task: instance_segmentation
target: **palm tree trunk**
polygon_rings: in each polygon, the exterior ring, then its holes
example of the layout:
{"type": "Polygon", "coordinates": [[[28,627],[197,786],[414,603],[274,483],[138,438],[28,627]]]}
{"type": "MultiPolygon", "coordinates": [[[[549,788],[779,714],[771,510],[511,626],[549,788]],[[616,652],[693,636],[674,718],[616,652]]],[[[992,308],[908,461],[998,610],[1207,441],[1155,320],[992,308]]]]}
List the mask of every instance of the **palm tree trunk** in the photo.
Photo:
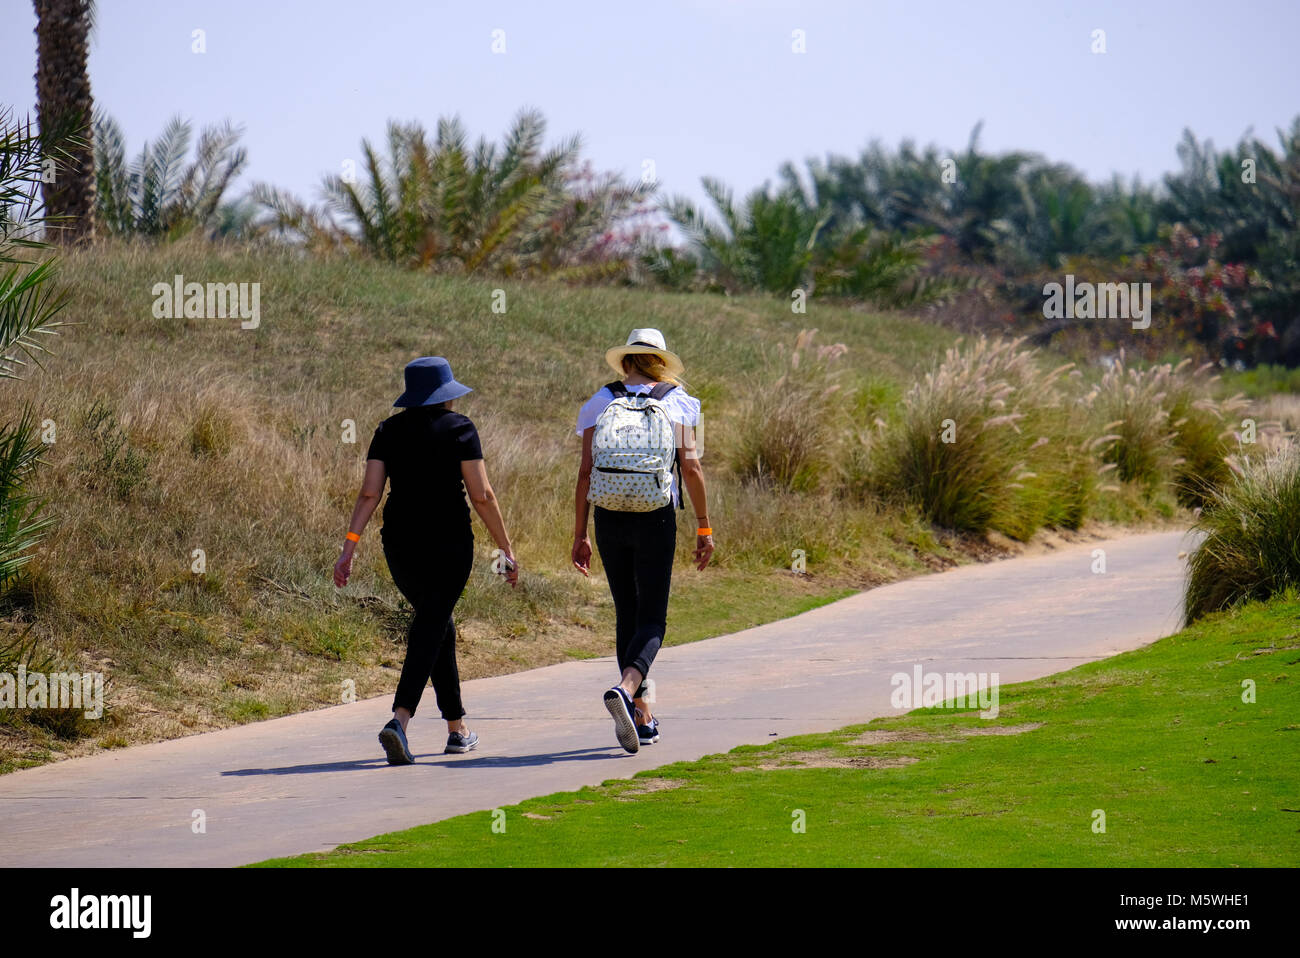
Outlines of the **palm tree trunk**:
{"type": "Polygon", "coordinates": [[[48,231],[57,242],[67,244],[94,239],[95,185],[92,132],[93,101],[87,67],[88,46],[93,0],[33,0],[38,20],[36,31],[38,61],[36,79],[38,119],[43,136],[55,138],[46,148],[59,150],[59,165],[52,182],[41,182],[46,215],[54,219],[54,229],[48,231]]]}

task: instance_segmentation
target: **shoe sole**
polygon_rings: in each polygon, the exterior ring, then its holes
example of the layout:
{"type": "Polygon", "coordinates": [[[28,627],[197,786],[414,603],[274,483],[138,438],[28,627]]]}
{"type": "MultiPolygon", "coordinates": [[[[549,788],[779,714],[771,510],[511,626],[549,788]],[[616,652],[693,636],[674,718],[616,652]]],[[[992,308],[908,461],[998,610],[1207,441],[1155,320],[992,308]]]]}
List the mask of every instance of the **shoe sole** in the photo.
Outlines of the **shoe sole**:
{"type": "Polygon", "coordinates": [[[405,765],[414,763],[413,757],[404,748],[400,737],[396,731],[392,729],[385,728],[379,734],[379,740],[386,752],[388,764],[393,765],[405,765]]]}
{"type": "Polygon", "coordinates": [[[448,747],[445,749],[444,754],[462,754],[473,750],[477,747],[478,743],[477,740],[467,747],[448,747]]]}
{"type": "Polygon", "coordinates": [[[629,753],[636,753],[639,748],[639,737],[632,719],[619,693],[613,690],[609,690],[604,695],[604,704],[614,720],[617,740],[622,747],[629,753]]]}
{"type": "Polygon", "coordinates": [[[639,737],[639,741],[641,745],[656,744],[659,740],[659,735],[655,735],[649,738],[639,737]]]}

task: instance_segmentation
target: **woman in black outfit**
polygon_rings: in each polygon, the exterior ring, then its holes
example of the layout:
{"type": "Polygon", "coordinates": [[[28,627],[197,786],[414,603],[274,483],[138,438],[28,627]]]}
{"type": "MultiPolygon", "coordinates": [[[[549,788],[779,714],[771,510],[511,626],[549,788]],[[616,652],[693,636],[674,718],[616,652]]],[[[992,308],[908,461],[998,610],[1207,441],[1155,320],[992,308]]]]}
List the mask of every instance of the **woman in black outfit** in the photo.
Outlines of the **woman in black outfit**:
{"type": "Polygon", "coordinates": [[[465,491],[504,556],[507,582],[516,585],[518,572],[500,509],[486,474],[479,438],[472,421],[452,409],[453,401],[473,390],[455,381],[449,364],[443,357],[421,357],[405,367],[406,390],[393,405],[405,409],[380,423],[368,449],[365,479],[354,509],[343,551],[333,570],[336,587],[346,586],[356,543],[382,496],[386,480],[390,485],[381,532],[384,554],[395,584],[415,611],[408,633],[408,647],[393,705],[394,717],[378,735],[390,765],[414,763],[405,732],[431,677],[439,709],[448,726],[447,753],[464,753],[476,747],[479,737],[465,727],[455,652],[454,608],[467,582],[473,562],[473,535],[465,491]]]}
{"type": "MultiPolygon", "coordinates": [[[[616,652],[621,681],[603,694],[603,703],[614,719],[617,740],[628,753],[660,740],[659,724],[651,711],[646,677],[663,643],[677,533],[676,507],[681,507],[683,491],[673,476],[669,503],[646,512],[594,507],[595,537],[616,610],[616,652]]],[[[597,391],[580,409],[576,430],[584,442],[575,494],[575,528],[572,562],[581,573],[588,576],[593,545],[588,535],[589,495],[592,489],[593,441],[601,415],[617,397],[648,395],[662,404],[672,425],[676,464],[697,516],[694,562],[703,571],[715,551],[707,511],[705,480],[694,435],[699,420],[700,402],[687,393],[679,378],[684,370],[680,358],[667,350],[663,336],[657,329],[633,329],[625,346],[612,348],[605,353],[608,366],[622,377],[597,391]]]]}

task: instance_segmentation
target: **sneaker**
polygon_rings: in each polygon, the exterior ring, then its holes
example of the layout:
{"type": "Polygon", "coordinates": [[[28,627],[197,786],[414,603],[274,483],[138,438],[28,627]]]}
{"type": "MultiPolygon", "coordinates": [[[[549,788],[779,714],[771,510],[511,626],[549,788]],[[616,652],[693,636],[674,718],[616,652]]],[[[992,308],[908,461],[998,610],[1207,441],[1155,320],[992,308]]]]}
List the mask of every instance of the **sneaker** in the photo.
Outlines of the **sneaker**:
{"type": "Polygon", "coordinates": [[[465,753],[477,747],[478,737],[476,733],[472,731],[450,733],[444,753],[465,753]]]}
{"type": "Polygon", "coordinates": [[[622,688],[617,686],[605,692],[603,698],[604,704],[614,720],[617,739],[620,745],[629,753],[638,752],[639,740],[635,723],[632,713],[633,709],[632,701],[622,688]]]}
{"type": "Polygon", "coordinates": [[[657,718],[652,717],[649,724],[638,724],[636,727],[640,745],[648,745],[657,743],[660,737],[659,732],[659,724],[657,718]]]}
{"type": "Polygon", "coordinates": [[[409,749],[405,734],[398,720],[394,718],[380,732],[378,738],[386,753],[388,765],[399,765],[414,764],[414,759],[409,749]]]}

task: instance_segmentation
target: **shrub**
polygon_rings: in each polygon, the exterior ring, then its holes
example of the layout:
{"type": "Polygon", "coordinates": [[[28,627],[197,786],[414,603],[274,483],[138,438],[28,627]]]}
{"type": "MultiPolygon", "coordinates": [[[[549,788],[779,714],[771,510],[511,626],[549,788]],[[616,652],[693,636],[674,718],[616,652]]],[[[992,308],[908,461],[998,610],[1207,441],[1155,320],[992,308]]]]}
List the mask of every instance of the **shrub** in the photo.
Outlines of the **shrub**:
{"type": "Polygon", "coordinates": [[[1191,507],[1203,506],[1213,489],[1224,484],[1231,477],[1227,457],[1236,444],[1233,435],[1234,419],[1248,405],[1242,396],[1237,395],[1224,399],[1214,398],[1214,387],[1217,377],[1208,375],[1211,365],[1206,364],[1190,372],[1185,372],[1191,360],[1184,360],[1174,368],[1161,367],[1167,377],[1166,403],[1175,435],[1175,448],[1178,456],[1173,475],[1174,486],[1180,502],[1191,507]]]}
{"type": "Polygon", "coordinates": [[[1165,406],[1167,379],[1153,372],[1127,367],[1122,351],[1085,399],[1093,410],[1103,434],[1101,454],[1103,461],[1114,465],[1119,479],[1123,482],[1136,484],[1148,492],[1155,492],[1172,472],[1176,456],[1174,442],[1176,435],[1170,424],[1169,410],[1165,406]]]}
{"type": "Polygon", "coordinates": [[[1229,370],[1223,377],[1230,387],[1238,389],[1251,399],[1262,399],[1278,394],[1300,393],[1300,368],[1288,368],[1282,365],[1264,364],[1251,369],[1240,371],[1229,370]]]}
{"type": "Polygon", "coordinates": [[[997,341],[981,337],[969,349],[951,348],[942,363],[904,395],[900,424],[878,433],[873,484],[882,492],[916,502],[930,521],[945,527],[979,534],[993,528],[1019,538],[1027,538],[1050,513],[1049,485],[1034,467],[1045,460],[1055,422],[1061,415],[1055,383],[1068,367],[1045,373],[1038,368],[1033,351],[1019,348],[1023,340],[997,341]]]}
{"type": "Polygon", "coordinates": [[[234,420],[228,410],[213,402],[206,402],[201,406],[190,427],[188,436],[191,453],[197,456],[205,455],[220,456],[224,455],[232,448],[236,435],[236,428],[234,420]]]}
{"type": "Polygon", "coordinates": [[[90,488],[111,488],[120,500],[129,500],[136,489],[145,479],[147,463],[145,456],[132,446],[125,431],[121,428],[111,408],[104,402],[97,400],[82,414],[81,424],[89,436],[92,447],[89,455],[83,457],[82,471],[90,488]]]}
{"type": "MultiPolygon", "coordinates": [[[[1091,429],[1092,423],[1087,407],[1077,399],[1066,400],[1061,405],[1049,408],[1049,420],[1043,424],[1043,433],[1031,450],[1042,486],[1047,491],[1045,512],[1041,525],[1077,530],[1094,512],[1102,475],[1114,467],[1099,464],[1097,450],[1104,442],[1098,442],[1091,429]]],[[[1071,377],[1078,379],[1079,373],[1072,370],[1071,377]]]]}
{"type": "Polygon", "coordinates": [[[1243,601],[1264,599],[1300,583],[1300,504],[1300,453],[1293,444],[1285,444],[1257,459],[1234,463],[1235,478],[1226,485],[1212,492],[1193,529],[1205,536],[1191,557],[1185,597],[1185,614],[1188,622],[1243,601]]]}
{"type": "Polygon", "coordinates": [[[1213,489],[1228,479],[1226,458],[1233,448],[1231,417],[1243,410],[1246,404],[1240,395],[1218,400],[1214,395],[1217,378],[1208,374],[1209,364],[1193,370],[1188,359],[1175,366],[1166,362],[1143,370],[1126,366],[1122,351],[1088,397],[1107,440],[1102,459],[1116,466],[1118,478],[1152,492],[1169,481],[1182,504],[1199,507],[1213,489]]]}
{"type": "Polygon", "coordinates": [[[788,358],[782,357],[784,370],[772,387],[753,391],[745,401],[736,433],[731,465],[742,478],[772,483],[789,491],[806,491],[815,488],[827,472],[843,430],[837,361],[848,349],[842,344],[813,347],[816,330],[802,330],[788,358]]]}

